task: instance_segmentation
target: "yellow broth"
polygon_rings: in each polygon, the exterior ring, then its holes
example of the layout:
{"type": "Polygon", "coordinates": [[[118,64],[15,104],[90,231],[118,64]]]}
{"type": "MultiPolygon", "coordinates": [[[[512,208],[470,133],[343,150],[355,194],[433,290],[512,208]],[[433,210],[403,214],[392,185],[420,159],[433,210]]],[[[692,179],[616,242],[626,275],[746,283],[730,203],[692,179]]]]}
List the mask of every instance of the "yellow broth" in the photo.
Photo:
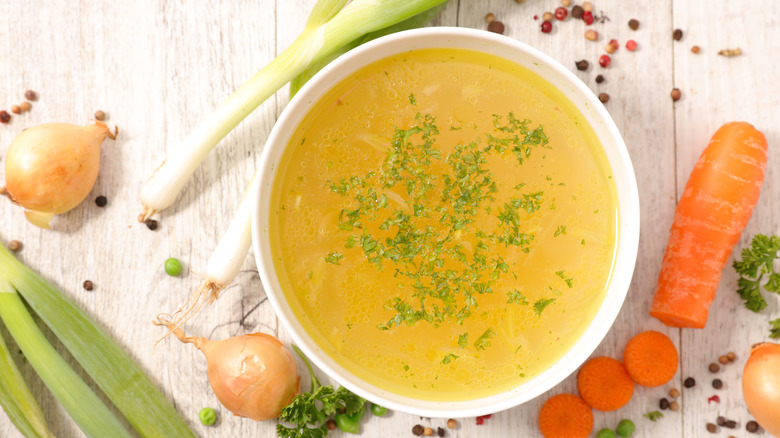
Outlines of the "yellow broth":
{"type": "Polygon", "coordinates": [[[493,56],[460,49],[414,50],[372,63],[340,82],[312,107],[292,137],[280,163],[274,185],[270,226],[275,268],[290,306],[310,336],[340,365],[376,387],[405,396],[431,400],[464,400],[487,396],[517,386],[548,368],[565,354],[583,334],[602,303],[611,274],[617,242],[617,200],[609,166],[594,133],[570,101],[538,75],[518,65],[493,56]],[[418,130],[434,127],[439,131],[426,142],[418,130]],[[405,219],[404,239],[395,214],[405,219]],[[459,199],[475,208],[454,207],[459,199]],[[543,134],[528,142],[528,132],[543,134]],[[386,253],[377,257],[376,244],[386,253]],[[525,119],[525,135],[518,128],[525,119]]]}

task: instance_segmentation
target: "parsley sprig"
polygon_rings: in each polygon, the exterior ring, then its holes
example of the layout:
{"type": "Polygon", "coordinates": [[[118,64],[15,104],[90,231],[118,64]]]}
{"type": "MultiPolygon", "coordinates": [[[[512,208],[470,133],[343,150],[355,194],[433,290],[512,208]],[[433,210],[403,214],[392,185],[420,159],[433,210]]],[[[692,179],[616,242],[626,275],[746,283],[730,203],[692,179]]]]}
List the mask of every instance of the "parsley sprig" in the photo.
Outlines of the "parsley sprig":
{"type": "Polygon", "coordinates": [[[780,251],[780,236],[768,236],[760,234],[753,237],[749,247],[742,249],[742,260],[734,261],[733,266],[739,276],[737,293],[745,300],[745,307],[756,313],[767,307],[767,303],[761,293],[762,286],[765,291],[780,294],[780,273],[776,272],[773,265],[780,251]],[[766,276],[767,281],[763,282],[766,276]]]}
{"type": "Polygon", "coordinates": [[[282,409],[277,426],[277,433],[280,438],[318,438],[325,437],[329,431],[326,425],[327,419],[332,415],[337,414],[354,415],[364,409],[366,401],[343,387],[335,389],[331,385],[323,386],[316,377],[310,363],[297,346],[291,346],[303,360],[309,372],[311,379],[310,391],[296,396],[291,403],[282,409]],[[282,422],[291,425],[290,428],[282,422]]]}

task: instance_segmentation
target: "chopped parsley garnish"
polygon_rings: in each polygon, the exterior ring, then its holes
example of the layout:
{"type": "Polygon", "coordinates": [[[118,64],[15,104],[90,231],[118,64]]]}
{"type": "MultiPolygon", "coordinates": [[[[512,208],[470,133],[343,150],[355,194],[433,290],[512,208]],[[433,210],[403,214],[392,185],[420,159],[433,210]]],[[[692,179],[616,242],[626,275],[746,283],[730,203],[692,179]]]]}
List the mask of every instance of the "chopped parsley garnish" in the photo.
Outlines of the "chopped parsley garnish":
{"type": "Polygon", "coordinates": [[[451,353],[446,355],[445,355],[442,361],[440,362],[443,364],[449,364],[451,361],[459,358],[460,357],[456,355],[451,353]]]}
{"type": "Polygon", "coordinates": [[[556,299],[554,298],[541,298],[535,302],[533,306],[534,310],[534,312],[537,316],[541,316],[541,315],[545,308],[556,301],[556,299]]]}
{"type": "Polygon", "coordinates": [[[461,348],[465,348],[468,344],[468,333],[464,333],[458,336],[458,344],[461,348]]]}
{"type": "Polygon", "coordinates": [[[664,417],[662,413],[658,411],[653,411],[642,415],[646,418],[647,418],[652,421],[655,422],[659,419],[664,417]]]}
{"type": "Polygon", "coordinates": [[[766,291],[780,294],[780,273],[776,272],[773,265],[780,249],[780,236],[768,236],[759,234],[753,237],[749,247],[743,249],[741,254],[742,260],[734,260],[733,266],[739,276],[737,293],[745,300],[745,307],[756,313],[767,307],[767,303],[761,293],[761,286],[766,291]],[[763,282],[766,275],[767,281],[763,282]]]}
{"type": "Polygon", "coordinates": [[[344,258],[344,255],[341,254],[336,252],[332,252],[327,255],[327,256],[323,257],[326,262],[329,263],[336,265],[340,265],[340,260],[344,258]]]}
{"type": "Polygon", "coordinates": [[[492,329],[488,328],[474,343],[475,349],[480,350],[484,350],[491,345],[491,338],[495,336],[495,334],[492,329]]]}
{"type": "Polygon", "coordinates": [[[556,271],[555,274],[564,280],[564,281],[570,289],[571,288],[573,287],[573,278],[569,277],[566,276],[565,271],[561,270],[560,271],[556,271]]]}
{"type": "Polygon", "coordinates": [[[516,290],[513,291],[508,293],[507,294],[508,298],[507,303],[510,304],[517,303],[525,305],[526,305],[530,304],[520,291],[516,290]]]}
{"type": "Polygon", "coordinates": [[[566,234],[566,226],[562,225],[559,225],[554,233],[554,237],[556,237],[562,234],[566,234]]]}
{"type": "Polygon", "coordinates": [[[409,102],[412,104],[410,105],[416,106],[417,102],[416,103],[416,99],[413,93],[409,95],[409,102]]]}
{"type": "MultiPolygon", "coordinates": [[[[388,299],[384,307],[395,312],[393,317],[378,326],[382,330],[402,325],[413,325],[422,321],[437,325],[446,321],[461,323],[477,309],[479,295],[494,293],[495,283],[508,274],[516,278],[515,266],[496,254],[496,246],[515,247],[526,253],[530,251],[536,237],[527,220],[545,204],[544,192],[526,189],[525,184],[519,184],[507,199],[497,199],[500,181],[488,166],[488,157],[508,154],[515,157],[519,166],[530,158],[535,148],[550,148],[542,126],[530,127],[530,121],[517,119],[511,112],[505,117],[493,115],[493,132],[468,143],[458,143],[445,155],[436,142],[439,131],[434,116],[419,113],[409,129],[396,128],[380,168],[364,175],[353,175],[326,183],[332,192],[353,200],[353,204],[339,212],[338,227],[344,234],[344,248],[360,248],[367,261],[378,270],[390,269],[399,280],[399,295],[388,299]],[[476,219],[485,214],[498,219],[475,227],[476,219]]],[[[472,344],[477,350],[486,348],[494,334],[490,328],[472,344]]],[[[523,295],[516,291],[507,293],[509,303],[530,304],[523,295]]],[[[337,252],[332,252],[323,258],[329,263],[338,264],[344,256],[337,252]]],[[[458,337],[458,346],[468,346],[468,335],[464,333],[458,337]]],[[[410,104],[417,105],[414,94],[409,95],[410,104]]],[[[549,303],[537,303],[538,313],[549,303]]]]}

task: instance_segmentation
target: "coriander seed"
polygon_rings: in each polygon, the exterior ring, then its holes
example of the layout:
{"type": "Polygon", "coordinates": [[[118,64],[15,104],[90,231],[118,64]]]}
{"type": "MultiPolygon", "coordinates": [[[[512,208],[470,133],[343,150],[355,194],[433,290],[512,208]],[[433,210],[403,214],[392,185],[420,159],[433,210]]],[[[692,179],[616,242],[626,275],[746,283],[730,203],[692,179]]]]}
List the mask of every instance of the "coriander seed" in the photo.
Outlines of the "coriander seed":
{"type": "Polygon", "coordinates": [[[432,428],[429,427],[425,427],[423,432],[424,436],[433,436],[434,432],[432,428]]]}
{"type": "Polygon", "coordinates": [[[587,12],[592,12],[593,10],[593,5],[590,1],[586,1],[582,3],[582,9],[587,12]]]}
{"type": "Polygon", "coordinates": [[[734,352],[728,352],[727,355],[726,355],[729,360],[730,361],[734,361],[736,358],[736,356],[734,352]]]}
{"type": "Polygon", "coordinates": [[[567,7],[570,6],[571,2],[571,0],[561,0],[561,3],[563,7],[567,7]]]}
{"type": "Polygon", "coordinates": [[[669,405],[669,409],[672,411],[678,411],[680,407],[678,402],[676,401],[671,401],[669,405]]]}
{"type": "Polygon", "coordinates": [[[550,12],[545,12],[542,17],[544,21],[552,21],[554,18],[554,14],[550,12]]]}
{"type": "Polygon", "coordinates": [[[21,111],[21,107],[18,105],[12,105],[11,108],[11,112],[15,114],[19,114],[23,111],[21,111]]]}
{"type": "Polygon", "coordinates": [[[592,29],[587,29],[584,34],[585,38],[591,41],[596,41],[598,38],[598,33],[596,30],[592,29]]]}
{"type": "Polygon", "coordinates": [[[488,13],[487,15],[486,13],[485,20],[488,24],[489,23],[493,22],[495,19],[495,15],[492,13],[488,13]]]}
{"type": "Polygon", "coordinates": [[[718,361],[720,364],[724,365],[730,362],[727,356],[725,355],[721,355],[720,357],[719,355],[718,361]]]}
{"type": "Polygon", "coordinates": [[[457,426],[457,421],[454,419],[451,418],[447,420],[447,427],[450,429],[455,429],[457,426]]]}
{"type": "Polygon", "coordinates": [[[22,247],[22,243],[19,241],[15,240],[11,240],[8,244],[8,249],[12,251],[13,252],[18,252],[22,247]]]}
{"type": "Polygon", "coordinates": [[[20,110],[21,108],[22,112],[26,112],[30,110],[31,109],[31,105],[29,102],[25,101],[20,104],[20,110]]]}
{"type": "Polygon", "coordinates": [[[710,363],[708,367],[709,372],[713,373],[717,373],[720,369],[720,366],[716,363],[710,363]]]}
{"type": "Polygon", "coordinates": [[[694,45],[693,47],[692,45],[691,51],[692,53],[697,54],[700,52],[700,47],[698,45],[694,45]]]}
{"type": "Polygon", "coordinates": [[[27,90],[26,92],[25,90],[24,97],[29,101],[35,101],[37,98],[37,94],[35,91],[31,90],[27,90]]]}
{"type": "Polygon", "coordinates": [[[103,121],[104,120],[106,116],[105,112],[101,110],[97,110],[94,114],[94,118],[99,121],[103,121]]]}
{"type": "Polygon", "coordinates": [[[706,426],[707,431],[711,433],[716,433],[717,431],[717,427],[715,424],[711,423],[707,423],[706,426]]]}
{"type": "Polygon", "coordinates": [[[674,388],[672,388],[669,392],[670,397],[674,398],[672,399],[676,399],[680,396],[680,392],[678,389],[674,388]]]}
{"type": "Polygon", "coordinates": [[[678,101],[681,97],[681,91],[677,88],[675,88],[671,91],[670,95],[673,101],[678,101]]]}
{"type": "Polygon", "coordinates": [[[600,93],[598,96],[599,100],[603,103],[607,103],[608,102],[610,98],[609,94],[605,93],[600,93]]]}
{"type": "Polygon", "coordinates": [[[487,29],[488,31],[500,34],[503,34],[505,29],[504,25],[501,21],[495,20],[490,22],[489,23],[487,29]]]}

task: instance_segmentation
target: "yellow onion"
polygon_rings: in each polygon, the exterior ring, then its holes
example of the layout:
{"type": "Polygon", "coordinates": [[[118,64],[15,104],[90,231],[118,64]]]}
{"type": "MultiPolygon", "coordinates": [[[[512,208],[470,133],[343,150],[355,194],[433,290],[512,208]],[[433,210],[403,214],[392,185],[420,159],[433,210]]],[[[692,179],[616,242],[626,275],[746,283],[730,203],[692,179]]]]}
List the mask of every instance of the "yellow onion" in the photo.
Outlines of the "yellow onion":
{"type": "Polygon", "coordinates": [[[205,356],[207,363],[208,379],[214,393],[222,405],[235,415],[261,421],[278,417],[282,409],[289,404],[299,392],[300,381],[297,366],[291,353],[276,337],[261,333],[255,333],[228,338],[223,340],[213,341],[200,337],[187,337],[182,330],[173,325],[170,321],[158,317],[156,324],[166,326],[181,342],[194,344],[205,356]]]}
{"type": "Polygon", "coordinates": [[[757,422],[770,434],[780,437],[780,344],[766,342],[754,345],[751,350],[751,354],[744,368],[742,379],[743,396],[748,409],[757,422]]]}
{"type": "Polygon", "coordinates": [[[100,162],[100,149],[105,137],[115,139],[115,136],[104,123],[97,121],[93,125],[81,126],[63,123],[50,123],[38,125],[22,131],[14,140],[9,148],[6,158],[5,175],[6,181],[5,192],[13,202],[25,208],[26,218],[33,224],[39,227],[48,229],[51,218],[55,215],[69,211],[83,201],[94,185],[98,175],[100,162]]]}

